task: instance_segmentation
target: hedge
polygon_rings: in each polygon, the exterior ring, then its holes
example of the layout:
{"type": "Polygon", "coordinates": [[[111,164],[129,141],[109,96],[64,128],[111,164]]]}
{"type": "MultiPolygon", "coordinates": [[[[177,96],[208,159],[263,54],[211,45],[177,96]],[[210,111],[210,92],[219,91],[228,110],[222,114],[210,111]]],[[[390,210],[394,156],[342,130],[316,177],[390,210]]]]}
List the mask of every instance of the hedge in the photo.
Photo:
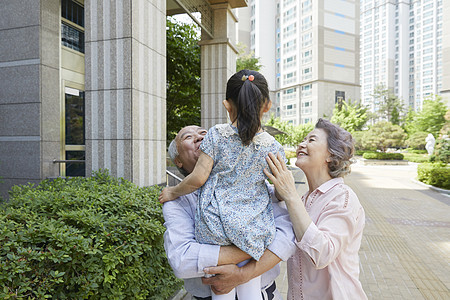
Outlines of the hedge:
{"type": "Polygon", "coordinates": [[[411,162],[422,163],[428,162],[430,161],[430,157],[426,154],[421,154],[411,153],[407,152],[409,153],[403,153],[404,157],[404,160],[407,160],[411,162]]]}
{"type": "Polygon", "coordinates": [[[407,153],[420,154],[426,154],[428,153],[427,150],[421,150],[409,148],[407,148],[406,151],[407,153]]]}
{"type": "Polygon", "coordinates": [[[369,159],[388,160],[403,160],[404,156],[403,154],[399,153],[391,153],[379,152],[369,153],[367,152],[363,154],[363,158],[365,159],[369,159]]]}
{"type": "Polygon", "coordinates": [[[376,153],[376,151],[372,150],[355,150],[355,156],[363,156],[365,152],[366,153],[376,153]]]}
{"type": "Polygon", "coordinates": [[[446,189],[450,189],[450,169],[447,165],[438,163],[424,163],[419,165],[417,171],[418,175],[418,180],[427,184],[446,189]]]}
{"type": "Polygon", "coordinates": [[[160,190],[156,187],[140,188],[128,181],[110,177],[107,171],[102,171],[89,178],[78,177],[70,179],[45,180],[36,186],[30,185],[12,187],[9,201],[0,205],[0,299],[42,299],[46,298],[61,299],[167,299],[182,283],[174,277],[165,255],[162,236],[164,231],[161,205],[156,201],[160,190]]]}

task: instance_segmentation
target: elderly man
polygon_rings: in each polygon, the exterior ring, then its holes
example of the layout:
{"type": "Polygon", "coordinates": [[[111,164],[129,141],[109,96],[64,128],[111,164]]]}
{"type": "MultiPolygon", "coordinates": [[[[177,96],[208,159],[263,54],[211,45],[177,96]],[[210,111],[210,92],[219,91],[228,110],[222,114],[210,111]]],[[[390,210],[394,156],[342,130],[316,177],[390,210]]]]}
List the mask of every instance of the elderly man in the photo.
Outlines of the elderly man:
{"type": "MultiPolygon", "coordinates": [[[[250,257],[235,246],[222,246],[206,244],[200,244],[195,241],[195,234],[194,223],[198,192],[196,191],[173,201],[166,202],[163,207],[166,231],[164,235],[165,249],[170,263],[176,276],[184,279],[185,289],[197,299],[211,299],[211,289],[217,294],[227,293],[236,286],[262,274],[261,281],[263,299],[281,299],[274,282],[280,271],[278,264],[281,260],[287,260],[295,251],[294,236],[287,211],[283,209],[274,202],[273,206],[276,228],[276,235],[274,241],[265,252],[259,261],[252,261],[239,269],[236,264],[250,257]],[[207,278],[204,274],[213,274],[216,276],[207,278]]],[[[169,146],[169,155],[182,174],[187,175],[193,170],[200,153],[199,147],[207,131],[199,126],[187,126],[179,131],[175,139],[169,146]]]]}

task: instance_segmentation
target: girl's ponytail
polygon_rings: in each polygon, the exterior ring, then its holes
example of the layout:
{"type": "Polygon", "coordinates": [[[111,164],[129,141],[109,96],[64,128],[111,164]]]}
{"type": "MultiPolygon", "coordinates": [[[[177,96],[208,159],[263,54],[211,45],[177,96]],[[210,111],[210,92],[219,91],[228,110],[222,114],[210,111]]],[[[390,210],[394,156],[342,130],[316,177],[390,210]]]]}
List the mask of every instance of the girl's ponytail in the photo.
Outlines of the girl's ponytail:
{"type": "Polygon", "coordinates": [[[231,100],[237,109],[237,115],[236,120],[232,120],[232,122],[237,121],[237,126],[239,135],[244,145],[249,145],[258,131],[261,127],[260,113],[263,106],[266,102],[270,100],[268,86],[267,82],[263,75],[255,71],[247,70],[242,70],[231,77],[227,84],[226,99],[231,100]]]}

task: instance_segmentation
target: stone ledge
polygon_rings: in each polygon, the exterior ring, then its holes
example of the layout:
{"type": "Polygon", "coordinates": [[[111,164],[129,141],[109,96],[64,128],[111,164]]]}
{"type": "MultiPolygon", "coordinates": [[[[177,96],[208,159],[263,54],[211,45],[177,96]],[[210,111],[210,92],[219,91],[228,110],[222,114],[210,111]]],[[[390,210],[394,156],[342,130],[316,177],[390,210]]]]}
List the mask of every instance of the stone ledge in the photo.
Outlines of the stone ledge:
{"type": "Polygon", "coordinates": [[[411,181],[415,183],[429,188],[429,189],[433,190],[442,194],[447,194],[445,195],[450,196],[450,190],[445,189],[436,187],[422,182],[416,179],[412,179],[411,181]]]}
{"type": "Polygon", "coordinates": [[[188,294],[184,288],[183,286],[182,288],[174,293],[169,299],[170,300],[178,300],[191,299],[190,295],[188,294]]]}
{"type": "Polygon", "coordinates": [[[386,160],[370,159],[366,159],[362,158],[361,161],[363,165],[408,165],[409,163],[409,161],[405,160],[386,160]]]}

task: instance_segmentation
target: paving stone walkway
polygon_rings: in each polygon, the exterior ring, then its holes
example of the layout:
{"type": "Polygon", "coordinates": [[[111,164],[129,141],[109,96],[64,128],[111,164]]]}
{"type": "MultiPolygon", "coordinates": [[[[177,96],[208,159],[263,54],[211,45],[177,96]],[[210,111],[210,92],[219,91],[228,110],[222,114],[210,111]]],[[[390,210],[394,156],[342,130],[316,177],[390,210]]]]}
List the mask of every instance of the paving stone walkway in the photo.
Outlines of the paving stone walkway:
{"type": "MultiPolygon", "coordinates": [[[[400,166],[364,166],[358,163],[353,166],[351,174],[344,180],[356,192],[366,212],[366,224],[360,252],[361,266],[360,278],[364,289],[369,299],[450,299],[450,197],[432,190],[425,186],[413,181],[416,176],[416,165],[400,166]]],[[[287,278],[284,265],[283,270],[276,282],[285,300],[287,291],[287,278]]],[[[306,189],[306,185],[298,185],[299,191],[303,193],[306,189]]]]}

